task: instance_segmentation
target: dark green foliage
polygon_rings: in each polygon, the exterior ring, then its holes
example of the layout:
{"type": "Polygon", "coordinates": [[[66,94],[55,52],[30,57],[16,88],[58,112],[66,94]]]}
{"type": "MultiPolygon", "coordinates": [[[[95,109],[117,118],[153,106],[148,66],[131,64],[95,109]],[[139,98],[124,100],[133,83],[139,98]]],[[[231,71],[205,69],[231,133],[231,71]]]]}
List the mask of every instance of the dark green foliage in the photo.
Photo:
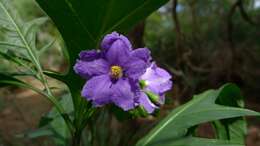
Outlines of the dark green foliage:
{"type": "MultiPolygon", "coordinates": [[[[64,39],[66,47],[62,48],[69,61],[69,71],[64,74],[52,71],[45,71],[40,62],[41,55],[53,45],[55,40],[42,47],[37,47],[36,34],[40,26],[48,19],[42,18],[27,22],[20,18],[9,0],[0,0],[0,56],[5,59],[23,68],[21,72],[11,72],[0,73],[0,87],[12,85],[31,89],[44,96],[56,106],[45,116],[40,120],[39,129],[19,136],[30,138],[46,136],[52,137],[57,145],[69,145],[71,137],[74,142],[74,146],[78,146],[82,135],[83,135],[82,145],[130,145],[135,142],[138,136],[136,133],[137,129],[119,130],[119,132],[113,129],[115,119],[126,124],[128,119],[133,119],[133,115],[147,117],[147,113],[143,113],[141,108],[128,113],[113,107],[108,110],[104,109],[97,113],[95,108],[79,94],[85,81],[75,74],[72,68],[81,50],[98,49],[100,41],[105,34],[115,31],[126,34],[139,22],[143,20],[169,0],[36,0],[40,6],[53,21],[64,39]],[[47,82],[46,75],[61,81],[69,87],[70,94],[62,97],[58,100],[53,94],[47,82]],[[44,87],[43,91],[19,79],[24,76],[31,76],[40,81],[44,87]],[[86,126],[87,130],[83,131],[86,126]],[[128,135],[124,137],[120,135],[128,135]]],[[[137,146],[217,146],[243,146],[246,132],[246,122],[243,116],[259,116],[259,113],[245,109],[240,90],[235,84],[227,84],[216,90],[209,90],[194,96],[192,100],[174,110],[143,138],[138,142],[137,146]],[[196,129],[199,124],[211,122],[215,129],[215,140],[196,137],[196,129]]],[[[207,68],[212,66],[212,60],[208,61],[212,56],[206,54],[214,54],[214,46],[210,42],[223,39],[218,36],[222,35],[219,27],[222,23],[222,19],[215,20],[216,17],[229,10],[233,3],[229,1],[200,1],[196,2],[191,0],[183,1],[179,0],[179,4],[184,7],[177,13],[181,19],[181,36],[175,32],[176,25],[169,20],[172,17],[167,5],[163,16],[160,12],[155,13],[149,18],[146,33],[147,45],[152,47],[153,51],[159,63],[165,65],[178,76],[190,87],[197,88],[202,75],[200,67],[194,69],[192,64],[187,63],[184,57],[194,48],[195,56],[202,55],[192,60],[192,63],[200,63],[200,59],[208,60],[201,62],[207,67],[206,71],[202,70],[202,73],[208,72],[207,68]],[[178,49],[182,50],[183,54],[176,55],[178,49]],[[209,49],[202,47],[207,41],[209,49]],[[190,71],[197,72],[194,76],[190,75],[190,71]],[[177,64],[179,58],[184,59],[177,64]]],[[[240,41],[244,39],[245,34],[251,34],[258,28],[254,28],[247,31],[239,31],[233,32],[234,40],[240,41]]],[[[236,25],[237,29],[243,30],[248,28],[248,24],[244,23],[243,19],[233,22],[244,25],[236,25]]],[[[233,19],[240,17],[234,13],[233,19]]],[[[37,11],[37,15],[42,15],[41,11],[37,11]]],[[[246,6],[251,6],[247,0],[246,6]]]]}
{"type": "Polygon", "coordinates": [[[150,133],[138,142],[137,146],[151,146],[161,144],[175,146],[181,145],[188,146],[193,144],[193,140],[197,145],[202,145],[205,143],[209,145],[216,143],[221,143],[223,142],[228,145],[243,145],[244,134],[244,124],[240,121],[236,122],[235,120],[241,120],[239,119],[233,119],[225,120],[228,132],[231,135],[225,139],[230,141],[206,140],[198,141],[197,137],[189,139],[190,135],[187,135],[188,129],[189,128],[196,125],[207,122],[223,119],[238,117],[249,115],[254,116],[259,116],[260,114],[256,112],[241,108],[226,106],[222,105],[229,105],[232,100],[236,103],[240,102],[240,92],[238,87],[232,84],[227,84],[217,90],[209,90],[202,93],[194,96],[192,100],[185,104],[175,109],[165,118],[153,129],[149,132],[150,133]],[[215,101],[221,101],[222,106],[219,103],[215,101]],[[234,131],[234,127],[239,134],[234,131]],[[239,131],[241,127],[242,131],[239,131]]]}

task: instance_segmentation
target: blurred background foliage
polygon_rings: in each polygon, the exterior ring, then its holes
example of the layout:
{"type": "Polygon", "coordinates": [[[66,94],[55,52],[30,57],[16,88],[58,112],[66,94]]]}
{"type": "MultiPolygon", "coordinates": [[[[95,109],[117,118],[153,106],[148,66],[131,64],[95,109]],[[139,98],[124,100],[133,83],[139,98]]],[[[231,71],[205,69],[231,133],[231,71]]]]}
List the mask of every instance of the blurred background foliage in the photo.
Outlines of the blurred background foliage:
{"type": "MultiPolygon", "coordinates": [[[[209,88],[215,88],[227,82],[235,82],[241,89],[243,94],[246,98],[246,106],[254,110],[259,111],[260,97],[260,23],[260,0],[172,0],[166,5],[151,15],[145,20],[139,24],[128,34],[134,44],[135,47],[147,47],[151,49],[153,57],[159,65],[168,69],[174,76],[174,88],[169,94],[165,105],[160,112],[160,117],[162,117],[171,109],[178,105],[187,101],[194,94],[209,88]]],[[[18,134],[25,132],[26,129],[34,130],[37,126],[41,116],[52,108],[46,101],[41,100],[33,94],[13,88],[3,88],[0,94],[0,145],[51,145],[53,142],[46,137],[30,140],[26,138],[19,138],[18,134]],[[16,94],[10,96],[10,93],[16,94]]],[[[90,142],[100,146],[105,146],[104,140],[113,145],[121,145],[128,141],[130,146],[142,135],[154,125],[155,117],[151,117],[144,119],[131,120],[117,119],[116,117],[122,113],[119,110],[116,116],[109,116],[111,113],[106,110],[101,110],[102,114],[93,120],[91,130],[95,131],[97,140],[90,142]]],[[[37,35],[37,46],[41,47],[55,40],[51,48],[43,51],[41,61],[45,69],[49,69],[61,72],[67,71],[67,62],[63,54],[64,44],[57,30],[50,20],[42,26],[40,31],[37,35]]],[[[37,6],[35,1],[31,0],[12,0],[22,18],[26,21],[47,15],[37,6]]],[[[249,136],[247,142],[248,146],[256,146],[260,144],[260,140],[259,119],[251,119],[249,121],[249,136]]],[[[1,58],[0,71],[11,72],[15,70],[19,67],[1,58]]],[[[211,129],[206,126],[201,129],[202,136],[211,137],[211,129]]],[[[64,86],[63,89],[57,91],[57,94],[62,95],[66,93],[64,86]]],[[[88,143],[88,133],[86,130],[83,142],[88,143]]],[[[52,86],[60,86],[60,82],[51,81],[52,86]]],[[[0,39],[4,37],[4,31],[0,29],[0,39]]],[[[48,132],[43,134],[48,136],[48,132]]]]}
{"type": "Polygon", "coordinates": [[[243,87],[246,94],[250,94],[247,98],[258,98],[259,85],[260,81],[259,70],[260,62],[259,58],[260,48],[259,34],[260,30],[259,17],[259,5],[260,1],[248,0],[239,1],[233,0],[209,0],[205,1],[187,0],[179,0],[175,9],[172,2],[153,14],[146,20],[146,24],[144,36],[144,41],[147,47],[152,49],[153,54],[161,64],[167,66],[172,73],[175,74],[175,89],[178,89],[178,98],[190,97],[191,94],[201,91],[209,87],[216,87],[225,82],[230,81],[237,83],[241,87],[243,87]]]}

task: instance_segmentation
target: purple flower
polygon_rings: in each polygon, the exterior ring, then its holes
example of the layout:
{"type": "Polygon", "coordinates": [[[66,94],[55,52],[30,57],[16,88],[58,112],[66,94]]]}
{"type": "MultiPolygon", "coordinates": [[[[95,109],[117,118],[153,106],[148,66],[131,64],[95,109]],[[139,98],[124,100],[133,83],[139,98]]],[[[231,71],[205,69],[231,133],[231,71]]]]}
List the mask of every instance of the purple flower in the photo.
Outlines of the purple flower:
{"type": "Polygon", "coordinates": [[[148,113],[152,113],[157,106],[156,104],[159,104],[163,104],[164,102],[164,96],[165,92],[171,89],[172,87],[171,75],[165,70],[161,68],[157,67],[158,66],[154,63],[151,64],[151,65],[146,71],[140,78],[141,85],[143,89],[141,95],[139,99],[140,104],[146,109],[148,113]],[[155,104],[154,102],[156,102],[157,103],[155,104]]]}
{"type": "Polygon", "coordinates": [[[80,52],[79,57],[74,67],[75,72],[84,78],[88,80],[82,90],[81,95],[93,103],[93,105],[97,107],[112,103],[120,107],[126,111],[134,108],[141,105],[148,113],[152,113],[158,106],[164,102],[164,95],[166,91],[170,90],[172,86],[171,77],[169,73],[161,68],[157,67],[155,63],[151,63],[150,51],[146,48],[141,48],[132,50],[132,45],[126,37],[115,32],[114,32],[105,36],[101,44],[101,50],[99,51],[93,50],[80,52]]]}
{"type": "Polygon", "coordinates": [[[144,48],[133,50],[130,42],[126,37],[115,32],[114,32],[105,36],[101,44],[102,49],[99,51],[92,50],[90,51],[82,51],[79,55],[79,59],[76,63],[74,67],[75,72],[85,79],[88,79],[82,90],[81,95],[87,99],[87,100],[92,102],[94,106],[102,106],[106,104],[112,103],[120,107],[126,111],[135,108],[136,104],[136,99],[140,98],[140,89],[138,85],[140,76],[144,74],[147,68],[150,64],[150,53],[148,49],[144,48]]]}

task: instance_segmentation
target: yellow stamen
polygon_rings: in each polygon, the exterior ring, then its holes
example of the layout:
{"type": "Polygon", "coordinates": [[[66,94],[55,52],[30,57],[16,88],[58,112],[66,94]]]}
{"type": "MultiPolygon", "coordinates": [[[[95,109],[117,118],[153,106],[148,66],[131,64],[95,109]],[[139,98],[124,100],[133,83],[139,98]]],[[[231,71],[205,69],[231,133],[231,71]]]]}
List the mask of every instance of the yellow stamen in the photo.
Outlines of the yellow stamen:
{"type": "Polygon", "coordinates": [[[111,74],[112,77],[117,79],[121,77],[122,77],[123,73],[122,72],[122,68],[120,66],[114,65],[116,66],[112,66],[110,70],[111,74]]]}

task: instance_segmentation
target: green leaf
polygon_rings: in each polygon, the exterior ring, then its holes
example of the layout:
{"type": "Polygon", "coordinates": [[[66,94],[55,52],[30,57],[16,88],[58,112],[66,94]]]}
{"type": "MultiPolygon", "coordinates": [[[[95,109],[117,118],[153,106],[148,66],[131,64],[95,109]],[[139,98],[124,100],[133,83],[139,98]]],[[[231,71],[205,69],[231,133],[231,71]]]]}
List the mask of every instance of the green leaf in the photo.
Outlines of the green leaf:
{"type": "MultiPolygon", "coordinates": [[[[48,129],[50,129],[55,137],[53,137],[57,145],[66,145],[67,142],[70,137],[70,132],[65,122],[60,115],[56,108],[52,108],[52,109],[48,114],[46,117],[54,119],[49,123],[48,129]]],[[[68,94],[65,95],[64,94],[59,102],[65,110],[65,111],[67,114],[71,114],[73,112],[73,108],[72,99],[70,95],[68,94]]],[[[73,117],[70,118],[73,119],[73,117]]]]}
{"type": "Polygon", "coordinates": [[[217,99],[221,97],[225,92],[230,92],[228,96],[234,96],[238,94],[239,90],[228,90],[231,88],[238,88],[233,84],[227,84],[217,90],[210,90],[206,91],[201,94],[194,96],[192,100],[185,104],[179,107],[174,110],[163,120],[153,129],[149,133],[149,134],[142,139],[137,143],[137,146],[148,146],[165,141],[172,139],[176,139],[184,136],[187,134],[188,128],[203,123],[211,121],[215,121],[220,119],[224,119],[245,116],[259,116],[260,114],[256,112],[249,110],[241,108],[232,107],[220,105],[215,103],[217,99]]]}
{"type": "Polygon", "coordinates": [[[0,23],[0,28],[5,28],[6,30],[5,36],[4,40],[0,40],[1,52],[5,49],[12,51],[19,55],[24,57],[25,56],[29,58],[34,64],[38,65],[39,63],[38,59],[36,56],[36,44],[35,46],[36,38],[36,33],[40,25],[46,22],[47,18],[38,18],[26,23],[21,19],[17,13],[9,0],[0,0],[0,19],[5,23],[0,23]]]}
{"type": "Polygon", "coordinates": [[[44,74],[49,76],[50,77],[51,77],[58,80],[63,81],[65,84],[67,82],[66,77],[66,76],[60,73],[53,71],[46,70],[45,72],[44,70],[44,74]]]}
{"type": "Polygon", "coordinates": [[[29,84],[28,84],[24,82],[9,75],[2,73],[0,73],[0,87],[11,86],[9,85],[16,86],[24,88],[31,89],[43,95],[45,94],[40,90],[36,88],[35,88],[29,84]]]}
{"type": "Polygon", "coordinates": [[[151,13],[167,2],[169,0],[36,0],[43,9],[52,19],[58,28],[62,35],[69,49],[70,59],[71,57],[71,63],[74,63],[80,51],[86,49],[92,49],[96,48],[101,38],[106,34],[112,31],[126,32],[134,26],[138,22],[146,17],[151,13]]]}
{"type": "MultiPolygon", "coordinates": [[[[14,54],[11,52],[7,51],[6,53],[0,52],[0,57],[1,57],[20,66],[22,66],[28,68],[29,64],[31,64],[30,60],[29,60],[25,58],[19,57],[14,54]]],[[[31,68],[29,68],[29,70],[34,70],[31,68]]]]}
{"type": "Polygon", "coordinates": [[[54,134],[49,130],[45,128],[40,128],[42,129],[31,130],[33,131],[28,131],[24,133],[16,135],[16,137],[21,138],[29,138],[31,139],[40,137],[45,136],[50,136],[54,134]]]}
{"type": "Polygon", "coordinates": [[[0,73],[0,87],[11,86],[9,85],[14,86],[21,87],[23,88],[30,89],[42,95],[47,97],[54,105],[58,104],[58,101],[55,99],[56,98],[48,95],[43,91],[37,88],[33,87],[33,86],[18,79],[6,74],[2,73],[0,73]]]}
{"type": "Polygon", "coordinates": [[[54,41],[51,41],[46,45],[41,48],[38,52],[38,56],[40,56],[45,52],[51,47],[53,46],[56,40],[52,40],[54,41]]]}
{"type": "MultiPolygon", "coordinates": [[[[51,136],[56,145],[64,146],[67,145],[70,137],[70,132],[65,122],[62,117],[59,113],[55,107],[54,107],[46,114],[47,115],[42,117],[39,123],[39,128],[35,130],[26,132],[26,133],[18,135],[21,137],[32,138],[38,138],[44,136],[51,136]]],[[[65,110],[66,113],[72,113],[73,111],[73,106],[70,95],[68,94],[64,94],[59,102],[59,103],[65,110]]],[[[72,117],[71,117],[72,119],[74,118],[72,117]]]]}
{"type": "Polygon", "coordinates": [[[53,121],[53,118],[51,117],[46,116],[42,116],[39,123],[38,127],[40,128],[45,126],[49,124],[49,123],[53,121]]]}
{"type": "Polygon", "coordinates": [[[5,37],[4,42],[1,42],[1,48],[7,49],[11,51],[15,54],[19,54],[16,56],[24,57],[29,60],[33,63],[39,75],[40,79],[47,91],[50,96],[51,92],[47,84],[47,81],[44,76],[42,67],[41,66],[39,59],[37,55],[37,49],[35,44],[36,42],[36,32],[38,29],[39,25],[43,24],[47,19],[46,18],[42,18],[36,19],[26,23],[22,21],[22,20],[12,6],[12,2],[8,0],[0,0],[0,19],[6,23],[0,23],[0,28],[6,28],[7,32],[5,33],[5,37]]]}
{"type": "MultiPolygon", "coordinates": [[[[246,123],[245,119],[242,117],[238,117],[236,118],[226,119],[218,121],[216,121],[213,123],[215,128],[215,133],[218,139],[229,140],[238,142],[243,143],[246,135],[246,129],[247,131],[246,123]]],[[[243,97],[239,91],[239,88],[236,86],[229,86],[225,88],[217,100],[216,103],[223,105],[235,107],[239,107],[243,108],[244,106],[243,97]]]]}
{"type": "Polygon", "coordinates": [[[65,105],[63,108],[62,104],[59,103],[56,98],[50,95],[49,95],[43,91],[39,89],[34,87],[31,85],[24,82],[9,75],[8,75],[1,73],[0,74],[0,87],[4,87],[10,85],[25,88],[30,89],[42,95],[43,96],[47,97],[48,100],[54,105],[57,112],[58,113],[61,115],[69,128],[69,130],[72,130],[72,124],[70,118],[68,116],[66,111],[68,110],[72,110],[73,107],[69,106],[66,107],[65,105]],[[68,108],[69,107],[71,108],[68,108]]]}
{"type": "MultiPolygon", "coordinates": [[[[48,18],[38,18],[26,23],[20,18],[16,11],[12,6],[12,1],[8,0],[0,0],[0,20],[4,23],[0,23],[0,29],[5,29],[5,35],[4,33],[5,38],[0,43],[1,48],[0,52],[4,52],[3,48],[6,49],[16,55],[11,56],[11,58],[14,59],[15,56],[17,59],[24,58],[30,61],[34,66],[30,68],[35,68],[35,75],[40,82],[42,83],[45,88],[43,91],[31,85],[25,83],[17,79],[7,75],[0,74],[0,85],[14,85],[22,87],[31,89],[42,95],[48,99],[55,107],[61,116],[65,121],[71,132],[73,128],[72,122],[66,114],[63,107],[59,103],[56,98],[52,94],[50,87],[49,87],[39,60],[39,56],[38,50],[36,47],[36,33],[40,25],[44,23],[48,18]]],[[[17,60],[11,60],[14,61],[18,62],[17,60]]]]}
{"type": "Polygon", "coordinates": [[[165,146],[243,146],[245,145],[233,142],[222,140],[212,139],[200,138],[188,137],[184,137],[184,138],[172,140],[170,141],[164,142],[157,144],[152,144],[148,146],[158,146],[156,145],[165,146]]]}

